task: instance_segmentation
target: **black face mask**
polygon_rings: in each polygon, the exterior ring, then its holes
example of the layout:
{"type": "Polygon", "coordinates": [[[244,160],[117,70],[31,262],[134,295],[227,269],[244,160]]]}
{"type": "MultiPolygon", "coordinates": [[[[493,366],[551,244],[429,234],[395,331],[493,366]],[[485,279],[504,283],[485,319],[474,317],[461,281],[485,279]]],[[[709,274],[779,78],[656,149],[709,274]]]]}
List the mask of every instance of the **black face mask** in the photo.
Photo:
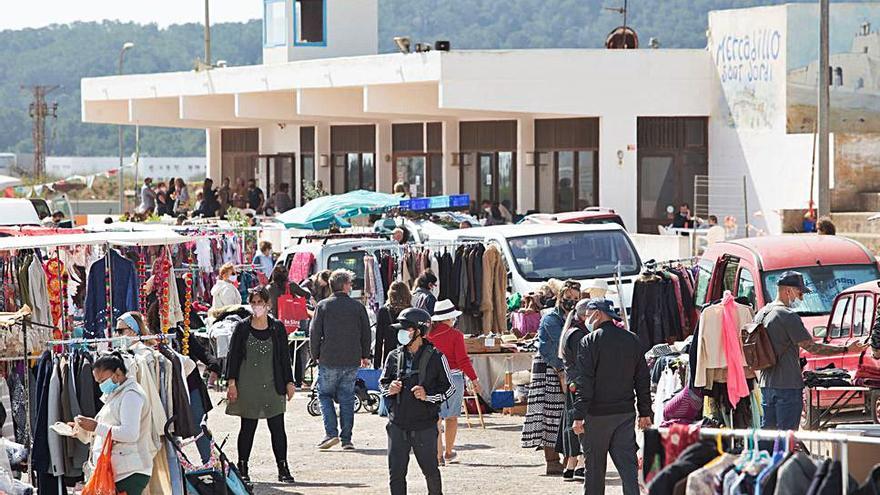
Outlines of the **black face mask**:
{"type": "Polygon", "coordinates": [[[567,310],[565,311],[570,311],[574,309],[577,303],[577,301],[576,300],[564,299],[562,305],[563,309],[567,310]]]}

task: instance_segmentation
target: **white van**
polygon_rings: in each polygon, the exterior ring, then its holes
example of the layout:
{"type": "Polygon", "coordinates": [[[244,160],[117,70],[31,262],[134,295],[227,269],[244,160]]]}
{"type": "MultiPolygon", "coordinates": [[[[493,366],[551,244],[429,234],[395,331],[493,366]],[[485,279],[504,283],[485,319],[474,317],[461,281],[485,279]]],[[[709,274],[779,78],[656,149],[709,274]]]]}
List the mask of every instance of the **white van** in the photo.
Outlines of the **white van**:
{"type": "Polygon", "coordinates": [[[314,241],[295,244],[284,250],[277,260],[276,265],[284,265],[288,270],[295,254],[302,252],[309,252],[313,254],[316,260],[316,266],[314,272],[325,270],[348,269],[355,274],[351,296],[356,298],[361,296],[364,286],[364,256],[368,255],[375,255],[378,251],[396,249],[397,243],[386,239],[366,238],[347,239],[328,239],[324,241],[314,241]]]}
{"type": "Polygon", "coordinates": [[[40,218],[32,202],[27,199],[4,198],[0,198],[0,226],[40,226],[41,222],[40,218]]]}
{"type": "MultiPolygon", "coordinates": [[[[642,271],[642,262],[627,232],[618,224],[595,224],[591,225],[573,224],[520,224],[473,228],[451,231],[443,238],[453,240],[477,240],[498,245],[502,252],[508,269],[510,291],[524,294],[535,291],[543,283],[552,278],[563,280],[574,279],[583,282],[594,279],[603,279],[613,288],[614,277],[619,265],[623,304],[630,308],[634,283],[642,271]]],[[[612,296],[615,306],[619,305],[617,296],[612,296]]]]}

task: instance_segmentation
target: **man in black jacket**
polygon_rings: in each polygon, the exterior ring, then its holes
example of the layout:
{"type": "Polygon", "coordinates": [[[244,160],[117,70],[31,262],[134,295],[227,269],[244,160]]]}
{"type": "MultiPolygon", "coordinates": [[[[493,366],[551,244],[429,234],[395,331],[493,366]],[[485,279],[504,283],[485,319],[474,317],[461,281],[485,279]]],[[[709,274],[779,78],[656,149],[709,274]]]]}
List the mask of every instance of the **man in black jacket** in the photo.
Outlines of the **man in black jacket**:
{"type": "Polygon", "coordinates": [[[390,491],[392,495],[405,495],[407,491],[406,480],[410,451],[413,451],[427,483],[428,494],[439,495],[443,492],[438,463],[437,450],[439,410],[440,404],[451,397],[455,392],[446,358],[425,339],[430,323],[430,315],[422,309],[411,308],[402,311],[394,328],[398,330],[398,342],[402,345],[388,355],[380,381],[381,392],[388,407],[389,422],[386,428],[388,439],[388,457],[390,481],[390,491]]]}
{"type": "Polygon", "coordinates": [[[604,495],[607,456],[609,452],[621,479],[624,495],[639,495],[637,468],[637,446],[635,434],[635,400],[638,404],[638,425],[642,430],[651,426],[651,413],[650,376],[638,338],[635,334],[617,326],[614,321],[620,319],[609,301],[602,299],[591,299],[587,306],[587,326],[592,332],[582,339],[578,350],[574,378],[569,380],[576,386],[573,416],[573,431],[580,435],[586,462],[585,494],[604,495]]]}
{"type": "Polygon", "coordinates": [[[328,449],[341,441],[343,450],[354,450],[352,435],[354,416],[355,383],[359,367],[370,367],[371,333],[369,319],[364,305],[348,296],[352,289],[353,272],[341,269],[331,273],[329,280],[333,295],[319,303],[316,307],[310,328],[310,348],[312,357],[318,364],[318,387],[325,432],[325,437],[318,446],[322,450],[328,449]],[[339,402],[339,424],[337,418],[334,402],[339,402]]]}

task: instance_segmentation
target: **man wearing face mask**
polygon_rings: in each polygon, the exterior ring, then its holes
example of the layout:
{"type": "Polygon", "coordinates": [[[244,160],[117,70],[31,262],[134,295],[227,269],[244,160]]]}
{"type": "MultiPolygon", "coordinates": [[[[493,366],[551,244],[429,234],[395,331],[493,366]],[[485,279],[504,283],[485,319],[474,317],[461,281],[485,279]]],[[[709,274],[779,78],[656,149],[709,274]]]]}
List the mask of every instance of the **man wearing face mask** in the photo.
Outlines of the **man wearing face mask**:
{"type": "Polygon", "coordinates": [[[388,459],[390,482],[390,494],[395,495],[405,495],[407,491],[406,480],[410,451],[414,453],[427,483],[427,490],[430,495],[442,494],[442,486],[437,451],[439,410],[442,403],[452,397],[456,390],[446,358],[425,338],[430,326],[431,316],[423,309],[411,308],[401,312],[394,328],[398,329],[398,342],[402,345],[388,354],[380,380],[381,391],[389,410],[389,422],[386,428],[388,439],[388,459]]]}
{"type": "Polygon", "coordinates": [[[868,346],[859,342],[854,342],[848,346],[838,346],[814,342],[799,314],[792,309],[805,295],[813,292],[806,285],[802,274],[795,271],[787,271],[781,275],[777,283],[777,299],[763,308],[755,317],[756,322],[763,322],[777,358],[776,365],[759,372],[759,383],[761,387],[764,415],[761,428],[787,430],[795,430],[799,428],[803,403],[803,389],[804,385],[798,348],[801,348],[814,355],[830,356],[843,354],[847,352],[860,352],[868,346]]]}
{"type": "Polygon", "coordinates": [[[636,414],[638,410],[638,427],[643,430],[651,426],[652,409],[650,387],[650,376],[638,336],[614,324],[621,317],[613,310],[611,302],[605,299],[590,299],[587,305],[586,327],[594,329],[580,341],[574,368],[575,376],[569,381],[575,383],[575,398],[573,408],[573,432],[580,435],[586,466],[584,493],[604,495],[607,458],[610,454],[620,477],[624,495],[639,495],[639,488],[637,471],[636,414]]]}

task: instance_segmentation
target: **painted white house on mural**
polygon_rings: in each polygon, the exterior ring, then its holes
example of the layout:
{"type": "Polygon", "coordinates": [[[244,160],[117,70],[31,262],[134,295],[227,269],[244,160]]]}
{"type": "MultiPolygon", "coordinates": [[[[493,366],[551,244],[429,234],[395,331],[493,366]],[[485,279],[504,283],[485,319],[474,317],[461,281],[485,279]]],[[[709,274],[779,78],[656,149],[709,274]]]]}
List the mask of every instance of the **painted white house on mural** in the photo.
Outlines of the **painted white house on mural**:
{"type": "MultiPolygon", "coordinates": [[[[518,211],[564,211],[599,205],[616,209],[631,230],[653,233],[668,221],[667,207],[707,200],[694,188],[695,178],[708,176],[708,203],[701,207],[709,214],[738,216],[739,225],[770,233],[782,230],[782,211],[807,209],[810,199],[812,136],[789,129],[789,57],[801,34],[791,30],[791,20],[815,5],[797,4],[709,13],[707,49],[571,49],[459,50],[451,39],[451,50],[411,51],[418,43],[438,40],[411,40],[410,53],[378,54],[378,9],[376,0],[264,0],[263,65],[201,71],[88,78],[81,80],[84,122],[206,128],[208,173],[212,177],[256,177],[270,191],[282,182],[291,183],[299,203],[304,189],[316,185],[333,193],[362,188],[390,192],[398,181],[418,195],[468,192],[474,201],[505,202],[518,211]],[[745,179],[749,211],[729,211],[723,200],[735,186],[741,195],[745,179]]],[[[858,4],[866,16],[880,16],[880,4],[858,4]]],[[[832,4],[832,11],[849,8],[851,4],[832,4]]]]}

